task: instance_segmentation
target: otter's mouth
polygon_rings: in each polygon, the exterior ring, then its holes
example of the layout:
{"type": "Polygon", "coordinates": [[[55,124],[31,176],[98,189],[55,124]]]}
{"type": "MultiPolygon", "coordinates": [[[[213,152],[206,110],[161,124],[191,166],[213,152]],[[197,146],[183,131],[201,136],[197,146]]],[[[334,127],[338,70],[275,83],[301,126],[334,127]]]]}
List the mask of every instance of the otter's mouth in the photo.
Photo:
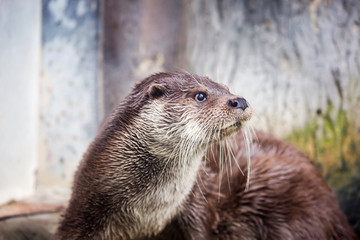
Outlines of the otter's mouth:
{"type": "Polygon", "coordinates": [[[221,136],[224,137],[228,136],[236,132],[241,128],[243,123],[239,120],[238,121],[232,122],[225,124],[224,125],[220,130],[221,136]]]}
{"type": "Polygon", "coordinates": [[[221,131],[224,131],[228,129],[235,128],[241,128],[242,124],[243,123],[239,120],[235,122],[231,122],[224,125],[221,129],[221,131]]]}

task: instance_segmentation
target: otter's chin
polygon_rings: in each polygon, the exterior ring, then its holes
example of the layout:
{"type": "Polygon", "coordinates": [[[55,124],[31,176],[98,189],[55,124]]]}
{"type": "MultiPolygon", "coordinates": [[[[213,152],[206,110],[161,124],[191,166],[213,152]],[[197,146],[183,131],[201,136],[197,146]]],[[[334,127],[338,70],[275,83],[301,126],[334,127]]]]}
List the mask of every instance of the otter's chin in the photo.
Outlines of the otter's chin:
{"type": "Polygon", "coordinates": [[[234,134],[240,130],[244,124],[244,122],[239,120],[231,122],[224,124],[224,125],[220,130],[220,134],[223,140],[226,137],[228,137],[234,134]]]}

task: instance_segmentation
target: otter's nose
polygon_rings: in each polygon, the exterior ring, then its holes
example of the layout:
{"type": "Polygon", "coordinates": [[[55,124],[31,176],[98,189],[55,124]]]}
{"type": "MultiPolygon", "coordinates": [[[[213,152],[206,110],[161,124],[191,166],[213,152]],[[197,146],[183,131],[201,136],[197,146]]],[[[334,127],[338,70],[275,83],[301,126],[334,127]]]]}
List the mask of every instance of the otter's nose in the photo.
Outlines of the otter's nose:
{"type": "Polygon", "coordinates": [[[227,105],[231,108],[235,108],[236,109],[241,108],[239,109],[245,110],[248,106],[246,100],[243,98],[241,98],[237,97],[239,98],[230,99],[227,101],[227,105]]]}

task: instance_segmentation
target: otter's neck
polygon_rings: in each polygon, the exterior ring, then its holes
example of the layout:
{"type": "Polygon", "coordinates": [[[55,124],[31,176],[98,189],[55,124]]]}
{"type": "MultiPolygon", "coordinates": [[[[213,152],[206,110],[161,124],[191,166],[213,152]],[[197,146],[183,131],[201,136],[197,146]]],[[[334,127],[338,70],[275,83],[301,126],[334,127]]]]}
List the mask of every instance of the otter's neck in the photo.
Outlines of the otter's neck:
{"type": "Polygon", "coordinates": [[[114,232],[114,235],[125,235],[131,238],[140,238],[153,235],[160,232],[165,226],[180,209],[182,204],[190,192],[196,180],[197,173],[201,162],[202,157],[205,151],[195,150],[189,148],[188,152],[178,152],[182,149],[161,149],[162,144],[151,140],[146,136],[141,136],[140,140],[138,135],[127,135],[127,139],[137,137],[137,141],[120,141],[118,147],[123,152],[132,153],[124,156],[124,159],[119,159],[119,170],[126,168],[118,185],[117,189],[128,189],[120,194],[134,197],[126,199],[120,209],[114,209],[114,216],[111,217],[116,221],[111,221],[108,227],[109,231],[116,229],[121,225],[121,230],[126,233],[114,232]],[[132,228],[128,229],[124,228],[124,222],[122,218],[125,213],[127,219],[132,219],[132,228]],[[128,187],[135,186],[134,190],[128,187]],[[151,147],[147,144],[151,141],[151,147]],[[136,143],[136,146],[128,143],[136,143]],[[120,143],[127,143],[125,145],[120,143]]]}

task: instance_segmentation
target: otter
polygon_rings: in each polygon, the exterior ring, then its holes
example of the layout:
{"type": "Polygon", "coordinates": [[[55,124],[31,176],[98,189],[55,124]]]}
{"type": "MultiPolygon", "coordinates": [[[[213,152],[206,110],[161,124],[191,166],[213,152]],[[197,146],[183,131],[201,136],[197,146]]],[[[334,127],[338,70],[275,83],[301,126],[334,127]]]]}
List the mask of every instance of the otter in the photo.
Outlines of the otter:
{"type": "Polygon", "coordinates": [[[349,225],[329,187],[309,159],[293,147],[263,132],[256,132],[257,137],[250,142],[245,124],[251,117],[252,109],[244,98],[231,94],[226,86],[213,82],[209,78],[185,73],[176,72],[155,74],[136,84],[133,90],[113,112],[101,129],[84,156],[75,175],[73,191],[69,204],[56,232],[55,239],[356,239],[355,234],[349,225]],[[251,176],[248,159],[251,158],[251,176]]]}
{"type": "Polygon", "coordinates": [[[223,139],[239,130],[244,122],[250,119],[252,111],[245,99],[231,94],[227,88],[204,77],[176,72],[178,73],[160,73],[149,77],[137,84],[131,92],[109,117],[84,156],[75,175],[73,191],[67,210],[56,234],[56,239],[138,239],[151,237],[161,232],[180,210],[194,185],[203,156],[208,146],[223,139]]]}

